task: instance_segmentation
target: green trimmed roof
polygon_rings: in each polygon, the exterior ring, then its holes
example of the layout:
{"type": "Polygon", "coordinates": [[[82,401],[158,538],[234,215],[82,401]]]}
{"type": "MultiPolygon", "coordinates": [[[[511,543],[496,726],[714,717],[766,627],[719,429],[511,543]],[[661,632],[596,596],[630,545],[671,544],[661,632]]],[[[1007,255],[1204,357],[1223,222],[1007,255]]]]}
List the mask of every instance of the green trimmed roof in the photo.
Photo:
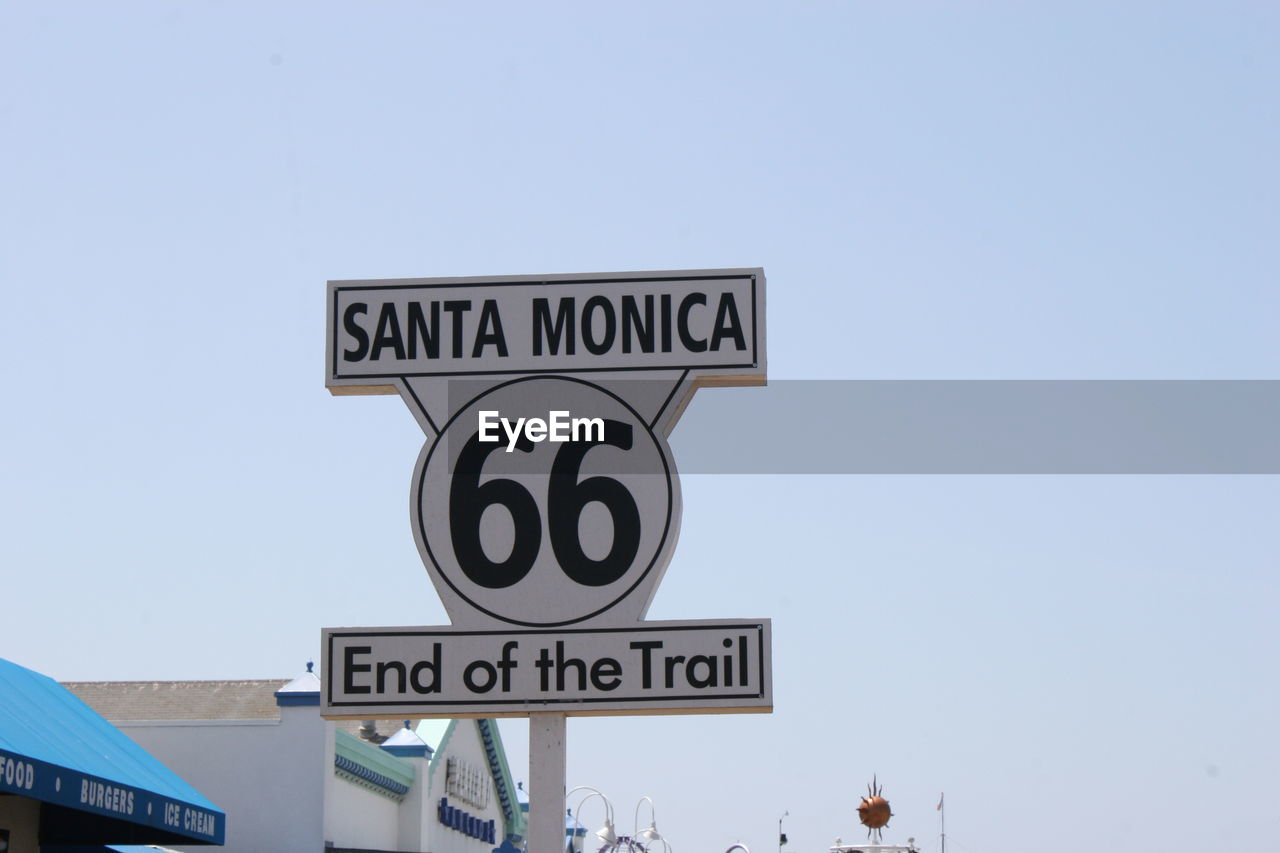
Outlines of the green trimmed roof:
{"type": "Polygon", "coordinates": [[[338,728],[335,732],[335,766],[391,793],[401,796],[412,786],[415,776],[414,767],[409,763],[338,728]]]}

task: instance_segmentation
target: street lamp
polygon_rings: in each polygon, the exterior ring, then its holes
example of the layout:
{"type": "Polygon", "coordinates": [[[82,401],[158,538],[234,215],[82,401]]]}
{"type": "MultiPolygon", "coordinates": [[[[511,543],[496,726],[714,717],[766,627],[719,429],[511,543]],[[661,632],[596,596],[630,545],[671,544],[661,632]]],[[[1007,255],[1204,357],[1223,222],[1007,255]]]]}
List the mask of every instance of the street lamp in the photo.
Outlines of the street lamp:
{"type": "Polygon", "coordinates": [[[634,814],[633,833],[629,836],[619,837],[616,832],[612,802],[601,792],[589,786],[578,786],[568,792],[566,798],[579,791],[589,792],[577,804],[577,811],[574,815],[574,824],[571,830],[571,837],[576,838],[581,830],[581,808],[589,800],[597,796],[605,803],[606,817],[604,825],[593,834],[603,844],[598,853],[604,853],[609,850],[620,851],[624,849],[629,853],[650,853],[655,844],[662,844],[663,853],[671,853],[671,845],[656,828],[656,807],[651,797],[644,796],[637,802],[634,814]],[[646,802],[650,805],[650,822],[647,828],[639,830],[639,816],[641,805],[646,802]]]}
{"type": "Polygon", "coordinates": [[[593,834],[604,844],[604,849],[615,847],[619,843],[614,826],[614,818],[612,804],[606,796],[596,789],[586,786],[578,786],[568,792],[566,798],[576,792],[584,790],[590,792],[586,797],[579,801],[575,818],[575,836],[577,827],[581,825],[580,820],[581,807],[587,801],[597,796],[604,802],[606,809],[606,816],[604,825],[593,834]]]}
{"type": "Polygon", "coordinates": [[[787,841],[787,836],[783,833],[782,828],[783,819],[787,816],[789,816],[789,809],[780,817],[778,822],[779,832],[779,838],[778,845],[779,853],[782,853],[783,846],[787,841]]]}
{"type": "Polygon", "coordinates": [[[636,805],[634,818],[632,838],[641,840],[646,843],[664,840],[656,828],[656,810],[652,798],[643,795],[636,805]],[[651,810],[651,820],[649,826],[642,831],[636,831],[639,826],[638,817],[641,805],[647,801],[651,810]]]}

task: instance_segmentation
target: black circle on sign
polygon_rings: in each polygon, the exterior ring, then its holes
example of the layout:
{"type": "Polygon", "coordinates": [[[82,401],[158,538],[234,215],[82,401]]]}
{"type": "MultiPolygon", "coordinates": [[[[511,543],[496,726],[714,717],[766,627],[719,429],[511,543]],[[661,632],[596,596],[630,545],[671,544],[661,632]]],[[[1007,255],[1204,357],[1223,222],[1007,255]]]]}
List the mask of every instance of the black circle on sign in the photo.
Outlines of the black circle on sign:
{"type": "Polygon", "coordinates": [[[537,375],[517,378],[489,387],[463,404],[439,430],[422,464],[415,492],[414,514],[420,538],[437,574],[460,598],[478,611],[506,623],[530,627],[557,627],[578,623],[594,617],[610,609],[626,598],[649,576],[662,553],[670,533],[673,508],[672,472],[660,440],[643,417],[625,400],[602,386],[574,377],[550,375],[537,375]],[[467,596],[451,579],[432,550],[423,519],[422,505],[426,474],[435,451],[450,428],[459,417],[483,397],[508,386],[536,380],[551,380],[577,383],[594,389],[610,397],[621,405],[636,419],[655,446],[662,463],[666,487],[667,505],[661,538],[649,563],[632,584],[616,598],[606,605],[579,617],[553,622],[531,622],[500,615],[480,605],[467,596]]]}

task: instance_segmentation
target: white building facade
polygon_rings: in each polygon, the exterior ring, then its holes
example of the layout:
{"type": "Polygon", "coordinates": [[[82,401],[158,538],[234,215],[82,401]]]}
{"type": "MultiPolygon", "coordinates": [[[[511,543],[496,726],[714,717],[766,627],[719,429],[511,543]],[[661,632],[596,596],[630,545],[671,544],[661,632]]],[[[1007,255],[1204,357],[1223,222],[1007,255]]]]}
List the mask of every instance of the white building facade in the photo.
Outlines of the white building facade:
{"type": "Polygon", "coordinates": [[[363,724],[326,721],[319,716],[320,680],[309,670],[288,684],[281,681],[71,683],[64,685],[128,735],[206,793],[226,812],[226,852],[241,853],[486,853],[522,848],[526,821],[517,799],[496,723],[487,720],[367,721],[363,724]]]}

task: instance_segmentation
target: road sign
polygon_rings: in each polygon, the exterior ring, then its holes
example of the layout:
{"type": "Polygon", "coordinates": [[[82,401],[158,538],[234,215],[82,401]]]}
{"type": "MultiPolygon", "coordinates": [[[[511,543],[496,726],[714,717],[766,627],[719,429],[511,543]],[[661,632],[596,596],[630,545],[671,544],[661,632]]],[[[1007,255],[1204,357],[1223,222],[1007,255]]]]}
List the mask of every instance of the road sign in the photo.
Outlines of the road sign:
{"type": "Polygon", "coordinates": [[[681,516],[680,479],[666,438],[697,387],[760,384],[765,381],[764,276],[760,268],[545,276],[329,282],[325,381],[333,394],[400,393],[427,435],[413,474],[410,511],[416,545],[452,623],[448,628],[398,629],[394,644],[384,629],[327,629],[325,658],[326,716],[359,715],[390,701],[399,713],[416,716],[534,712],[551,708],[568,713],[633,713],[643,710],[769,710],[769,621],[749,619],[752,654],[727,665],[726,649],[739,643],[717,622],[653,625],[642,620],[676,545],[681,516]],[[620,669],[597,684],[587,664],[581,690],[546,690],[536,678],[542,650],[620,669]],[[672,666],[692,679],[684,691],[637,682],[644,667],[637,656],[658,629],[672,666]],[[507,689],[494,692],[468,688],[467,667],[495,666],[493,654],[510,654],[507,689]],[[438,690],[425,694],[386,679],[439,668],[438,690]],[[722,683],[739,665],[750,670],[750,685],[722,683]],[[729,670],[700,675],[713,661],[729,670]],[[378,690],[364,695],[368,672],[378,690]]]}
{"type": "Polygon", "coordinates": [[[769,620],[645,623],[644,614],[674,550],[681,517],[679,479],[666,438],[697,387],[760,384],[765,382],[764,275],[760,268],[488,278],[329,282],[325,382],[333,394],[399,393],[428,437],[414,471],[410,511],[415,542],[452,623],[449,627],[325,629],[322,714],[327,717],[530,716],[531,853],[554,853],[563,843],[566,715],[592,714],[766,712],[772,709],[769,620]]]}
{"type": "Polygon", "coordinates": [[[329,282],[327,386],[336,393],[392,393],[397,380],[409,377],[567,373],[690,371],[702,377],[764,377],[763,271],[759,269],[329,282]]]}
{"type": "Polygon", "coordinates": [[[560,710],[572,714],[719,713],[766,710],[771,706],[770,621],[711,620],[707,621],[656,622],[616,629],[540,629],[472,631],[448,628],[327,629],[324,634],[322,669],[327,715],[359,719],[421,713],[423,708],[451,716],[526,716],[531,712],[560,710]]]}

